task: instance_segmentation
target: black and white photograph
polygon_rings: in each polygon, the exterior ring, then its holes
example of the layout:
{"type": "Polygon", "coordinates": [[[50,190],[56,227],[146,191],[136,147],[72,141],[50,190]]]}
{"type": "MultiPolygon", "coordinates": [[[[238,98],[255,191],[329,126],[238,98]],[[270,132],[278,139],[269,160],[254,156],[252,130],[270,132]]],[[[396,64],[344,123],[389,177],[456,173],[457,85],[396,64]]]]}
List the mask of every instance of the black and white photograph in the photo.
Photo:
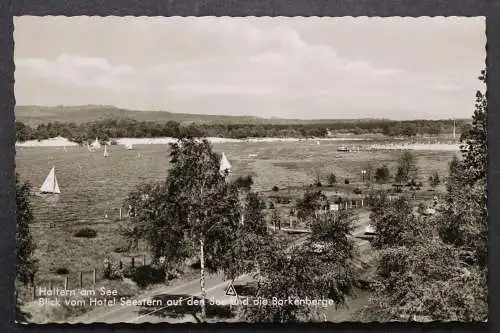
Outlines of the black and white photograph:
{"type": "Polygon", "coordinates": [[[488,318],[488,231],[486,197],[487,151],[486,44],[485,17],[154,17],[20,16],[14,18],[15,107],[16,129],[16,322],[37,324],[56,323],[198,323],[485,322],[488,318]]]}

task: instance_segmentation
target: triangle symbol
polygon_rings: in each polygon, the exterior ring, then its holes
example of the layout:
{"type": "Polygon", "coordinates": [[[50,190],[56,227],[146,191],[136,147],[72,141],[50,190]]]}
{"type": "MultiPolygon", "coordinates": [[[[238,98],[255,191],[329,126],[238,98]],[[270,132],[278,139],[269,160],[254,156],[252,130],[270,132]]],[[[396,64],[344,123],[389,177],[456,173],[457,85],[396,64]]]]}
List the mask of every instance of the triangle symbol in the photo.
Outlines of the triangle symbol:
{"type": "Polygon", "coordinates": [[[237,296],[236,290],[235,289],[232,283],[231,283],[227,289],[226,290],[226,295],[229,296],[237,296]]]}

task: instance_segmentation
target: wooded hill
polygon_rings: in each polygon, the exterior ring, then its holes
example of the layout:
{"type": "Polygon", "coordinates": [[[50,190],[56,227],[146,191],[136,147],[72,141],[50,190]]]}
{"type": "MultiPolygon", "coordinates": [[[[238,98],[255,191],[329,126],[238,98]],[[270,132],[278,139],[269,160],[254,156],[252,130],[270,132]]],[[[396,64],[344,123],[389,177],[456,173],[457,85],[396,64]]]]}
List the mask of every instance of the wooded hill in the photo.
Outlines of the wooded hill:
{"type": "MultiPolygon", "coordinates": [[[[86,105],[88,106],[59,106],[55,107],[23,106],[16,106],[17,140],[44,139],[56,136],[62,136],[79,143],[97,137],[104,139],[126,137],[158,137],[167,136],[172,137],[193,136],[224,137],[240,139],[250,137],[325,137],[332,133],[373,134],[383,134],[389,136],[439,135],[453,132],[453,120],[415,120],[397,121],[382,119],[319,119],[311,120],[272,118],[268,119],[250,116],[228,116],[174,113],[163,111],[133,111],[107,106],[86,105]]],[[[456,120],[456,133],[460,134],[468,129],[470,120],[456,120]]]]}

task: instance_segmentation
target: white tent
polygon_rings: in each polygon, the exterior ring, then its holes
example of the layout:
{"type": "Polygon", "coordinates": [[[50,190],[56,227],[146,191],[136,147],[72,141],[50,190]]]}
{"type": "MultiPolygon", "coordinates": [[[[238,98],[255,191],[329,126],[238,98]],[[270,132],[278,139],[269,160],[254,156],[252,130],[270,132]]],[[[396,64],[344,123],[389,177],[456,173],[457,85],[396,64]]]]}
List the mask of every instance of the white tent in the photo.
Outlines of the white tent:
{"type": "Polygon", "coordinates": [[[232,172],[231,171],[231,165],[228,160],[224,152],[223,151],[222,156],[220,163],[220,172],[223,174],[232,172]]]}
{"type": "Polygon", "coordinates": [[[57,179],[55,173],[55,167],[53,167],[50,171],[44,182],[41,187],[40,190],[41,193],[48,193],[59,194],[61,193],[58,184],[57,179]]]}
{"type": "Polygon", "coordinates": [[[101,148],[101,144],[99,142],[97,137],[96,140],[92,143],[91,147],[95,149],[99,149],[101,148]]]}
{"type": "Polygon", "coordinates": [[[107,145],[105,145],[104,150],[104,157],[109,157],[109,153],[107,149],[107,145]]]}

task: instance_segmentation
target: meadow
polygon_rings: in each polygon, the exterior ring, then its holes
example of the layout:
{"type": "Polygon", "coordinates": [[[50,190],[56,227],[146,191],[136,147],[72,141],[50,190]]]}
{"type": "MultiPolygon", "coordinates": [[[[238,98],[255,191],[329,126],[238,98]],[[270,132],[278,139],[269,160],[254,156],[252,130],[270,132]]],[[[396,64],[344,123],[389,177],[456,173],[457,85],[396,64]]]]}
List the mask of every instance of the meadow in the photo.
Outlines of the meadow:
{"type": "MultiPolygon", "coordinates": [[[[31,227],[36,246],[35,258],[39,261],[38,284],[50,281],[61,281],[61,276],[55,273],[58,268],[68,269],[70,275],[102,267],[104,259],[130,261],[129,255],[146,253],[145,249],[136,253],[115,253],[115,249],[124,245],[124,241],[119,234],[119,211],[121,206],[125,215],[126,209],[123,203],[130,191],[141,182],[161,180],[167,176],[169,165],[169,146],[157,145],[137,145],[134,150],[127,150],[122,146],[110,146],[110,157],[104,159],[102,150],[92,153],[84,147],[17,147],[16,169],[21,179],[32,184],[34,191],[38,189],[54,165],[61,193],[57,201],[52,201],[36,196],[31,197],[36,222],[31,227]],[[97,238],[77,238],[72,235],[84,226],[97,230],[97,238]]],[[[305,140],[294,142],[230,142],[213,144],[214,150],[220,153],[225,152],[233,167],[233,177],[251,175],[254,179],[254,189],[268,193],[275,184],[281,189],[289,187],[299,188],[314,183],[319,173],[322,182],[326,184],[326,175],[330,172],[335,173],[341,189],[345,179],[349,179],[353,187],[361,185],[361,170],[370,165],[374,168],[387,164],[393,173],[401,150],[364,150],[372,143],[355,141],[350,142],[326,141],[305,140]],[[338,152],[337,148],[346,144],[358,146],[359,151],[346,153],[338,152]]],[[[449,161],[459,151],[413,151],[417,157],[421,180],[425,184],[429,175],[436,170],[442,177],[446,174],[449,161]]],[[[90,278],[86,277],[87,285],[90,278]]]]}

